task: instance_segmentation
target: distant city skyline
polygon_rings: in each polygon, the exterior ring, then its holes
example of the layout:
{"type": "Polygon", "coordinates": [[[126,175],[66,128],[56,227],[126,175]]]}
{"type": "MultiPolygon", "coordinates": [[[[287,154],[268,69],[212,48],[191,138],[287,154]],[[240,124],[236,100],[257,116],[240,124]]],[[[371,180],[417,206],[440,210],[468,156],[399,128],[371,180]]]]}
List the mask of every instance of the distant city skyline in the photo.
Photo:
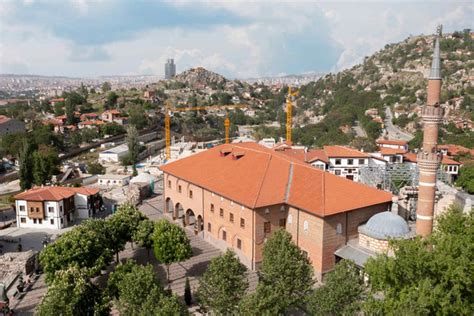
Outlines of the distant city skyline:
{"type": "Polygon", "coordinates": [[[356,64],[388,43],[399,42],[410,35],[431,34],[437,24],[444,24],[444,33],[473,27],[474,4],[470,1],[426,1],[422,2],[394,1],[369,2],[337,1],[326,2],[304,1],[285,2],[263,1],[135,1],[89,1],[85,0],[55,1],[22,0],[18,1],[0,1],[0,74],[28,74],[52,76],[85,77],[124,75],[154,75],[164,77],[164,65],[169,57],[174,59],[179,73],[189,68],[201,66],[230,78],[249,78],[318,72],[338,71],[356,64]]]}

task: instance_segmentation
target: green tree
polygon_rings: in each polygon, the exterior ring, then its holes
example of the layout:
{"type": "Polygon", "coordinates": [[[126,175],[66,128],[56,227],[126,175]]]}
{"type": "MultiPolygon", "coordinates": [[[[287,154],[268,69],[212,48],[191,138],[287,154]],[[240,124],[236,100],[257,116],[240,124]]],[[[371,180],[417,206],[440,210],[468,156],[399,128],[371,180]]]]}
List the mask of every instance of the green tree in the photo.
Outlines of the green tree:
{"type": "Polygon", "coordinates": [[[128,155],[131,162],[133,166],[133,176],[137,176],[137,172],[135,164],[138,162],[138,158],[140,151],[139,135],[137,130],[135,126],[130,124],[127,128],[127,133],[126,140],[128,147],[128,155]]]}
{"type": "Polygon", "coordinates": [[[157,260],[166,265],[167,279],[167,283],[170,287],[169,268],[172,263],[180,262],[190,258],[192,254],[192,250],[190,241],[184,229],[175,224],[173,224],[164,219],[156,222],[153,237],[153,246],[154,254],[157,260]]]}
{"type": "Polygon", "coordinates": [[[199,288],[196,295],[200,306],[204,310],[210,310],[220,315],[229,315],[234,313],[243,296],[248,287],[248,283],[246,277],[246,269],[238,259],[233,251],[227,250],[224,254],[212,260],[204,274],[199,280],[199,288]]]}
{"type": "Polygon", "coordinates": [[[58,167],[60,162],[57,151],[53,149],[46,147],[42,145],[39,150],[35,151],[32,156],[33,162],[33,173],[34,183],[39,186],[45,184],[50,181],[52,176],[59,173],[59,169],[58,167]]]}
{"type": "Polygon", "coordinates": [[[116,212],[110,217],[106,221],[108,229],[109,236],[111,240],[111,248],[114,252],[116,256],[116,261],[119,262],[119,252],[124,249],[126,242],[132,241],[132,237],[138,228],[140,223],[144,218],[144,216],[138,210],[134,205],[127,203],[119,206],[116,212]]]}
{"type": "Polygon", "coordinates": [[[316,289],[310,296],[308,300],[307,309],[311,315],[356,315],[360,308],[360,304],[363,298],[364,288],[361,272],[352,261],[343,260],[337,264],[334,270],[327,274],[324,285],[316,289]]]}
{"type": "Polygon", "coordinates": [[[178,297],[174,295],[170,296],[165,295],[155,287],[147,297],[141,308],[140,316],[148,316],[152,315],[157,316],[182,315],[184,316],[189,314],[185,306],[181,304],[178,297]]]}
{"type": "Polygon", "coordinates": [[[149,260],[149,254],[150,250],[153,246],[153,240],[152,238],[154,230],[154,222],[148,219],[144,219],[139,223],[138,227],[134,232],[132,240],[137,243],[140,247],[143,247],[147,249],[147,254],[149,260]]]}
{"type": "Polygon", "coordinates": [[[75,107],[72,102],[71,100],[72,99],[68,97],[65,102],[66,124],[72,125],[75,124],[76,120],[75,115],[75,107]]]}
{"type": "Polygon", "coordinates": [[[364,307],[367,314],[375,315],[470,315],[474,309],[474,280],[473,276],[474,262],[474,212],[464,213],[458,208],[453,206],[447,211],[438,217],[436,228],[430,237],[391,242],[395,256],[380,255],[366,263],[365,270],[369,277],[371,293],[364,307]]]}
{"type": "Polygon", "coordinates": [[[33,153],[32,146],[28,140],[24,140],[22,149],[19,154],[19,161],[20,167],[19,171],[20,187],[22,190],[31,189],[33,182],[33,159],[32,161],[33,153]]]}
{"type": "Polygon", "coordinates": [[[281,228],[273,233],[264,245],[263,254],[263,259],[260,271],[259,283],[255,293],[244,299],[241,305],[242,311],[245,315],[253,310],[257,313],[286,314],[290,308],[298,308],[304,304],[307,296],[312,292],[313,280],[313,272],[312,267],[308,259],[304,254],[292,240],[291,234],[281,228]]]}
{"type": "Polygon", "coordinates": [[[109,263],[113,255],[111,241],[109,234],[108,228],[104,220],[100,219],[88,219],[69,231],[64,233],[53,243],[47,245],[40,253],[40,263],[46,275],[46,280],[49,284],[54,280],[56,271],[66,269],[72,266],[76,266],[80,268],[84,268],[89,276],[94,276],[109,263]]]}
{"type": "Polygon", "coordinates": [[[129,259],[124,263],[119,263],[116,267],[114,271],[109,275],[107,282],[107,289],[109,296],[113,299],[119,299],[119,285],[122,281],[125,275],[129,274],[137,264],[133,259],[129,259]]]}
{"type": "Polygon", "coordinates": [[[357,137],[352,140],[352,141],[350,145],[354,148],[358,150],[363,150],[366,152],[373,152],[377,150],[377,147],[373,139],[368,138],[364,137],[357,137]]]}
{"type": "Polygon", "coordinates": [[[104,166],[97,162],[89,162],[87,165],[87,172],[90,174],[96,175],[99,174],[105,174],[106,170],[104,166]]]}
{"type": "Polygon", "coordinates": [[[111,86],[109,82],[104,82],[101,87],[102,92],[105,93],[111,90],[111,86]]]}
{"type": "Polygon", "coordinates": [[[466,191],[470,194],[474,194],[474,165],[470,164],[472,165],[464,165],[464,166],[460,168],[460,172],[459,176],[456,181],[456,185],[460,186],[466,191]]]}
{"type": "Polygon", "coordinates": [[[114,91],[112,91],[108,93],[107,98],[105,104],[105,108],[107,109],[111,108],[115,108],[117,104],[118,96],[114,91]]]}
{"type": "Polygon", "coordinates": [[[48,288],[47,292],[38,308],[37,314],[41,316],[49,316],[58,314],[71,316],[94,315],[109,315],[110,309],[109,302],[97,287],[91,283],[86,273],[76,267],[70,267],[63,270],[58,271],[54,281],[48,288]]]}

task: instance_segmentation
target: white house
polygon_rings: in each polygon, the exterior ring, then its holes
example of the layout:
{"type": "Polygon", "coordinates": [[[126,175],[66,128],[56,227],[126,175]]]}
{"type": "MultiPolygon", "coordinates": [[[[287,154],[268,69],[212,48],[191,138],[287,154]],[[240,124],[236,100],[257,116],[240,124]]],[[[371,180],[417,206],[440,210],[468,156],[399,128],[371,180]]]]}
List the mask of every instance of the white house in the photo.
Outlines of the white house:
{"type": "Polygon", "coordinates": [[[104,163],[111,162],[118,163],[122,157],[125,157],[128,153],[128,148],[127,144],[121,144],[121,145],[108,149],[99,153],[99,162],[104,163]]]}
{"type": "Polygon", "coordinates": [[[100,187],[104,187],[108,188],[113,187],[121,187],[126,185],[130,182],[131,176],[127,175],[106,174],[102,175],[98,175],[98,184],[100,187]]]}
{"type": "Polygon", "coordinates": [[[376,142],[377,146],[382,149],[382,148],[397,149],[402,150],[406,152],[408,151],[408,144],[406,141],[400,140],[395,140],[381,139],[377,139],[376,142]]]}
{"type": "Polygon", "coordinates": [[[33,228],[61,229],[66,227],[76,219],[82,219],[89,218],[101,208],[101,199],[98,189],[87,188],[83,187],[78,188],[62,187],[37,187],[15,195],[15,202],[17,222],[17,227],[22,228],[26,227],[33,228]]]}

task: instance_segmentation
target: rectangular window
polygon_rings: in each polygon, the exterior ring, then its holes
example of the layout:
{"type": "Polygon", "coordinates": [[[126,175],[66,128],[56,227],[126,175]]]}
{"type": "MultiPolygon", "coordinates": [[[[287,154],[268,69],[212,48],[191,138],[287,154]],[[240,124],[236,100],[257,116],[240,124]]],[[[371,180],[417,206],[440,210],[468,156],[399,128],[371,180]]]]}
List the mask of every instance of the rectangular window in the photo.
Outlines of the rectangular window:
{"type": "Polygon", "coordinates": [[[41,224],[42,224],[42,219],[38,219],[38,223],[41,224]]]}
{"type": "Polygon", "coordinates": [[[49,206],[48,208],[48,212],[50,213],[54,212],[54,207],[49,206]]]}
{"type": "Polygon", "coordinates": [[[286,218],[282,218],[280,219],[279,220],[279,226],[283,228],[287,227],[286,226],[286,218]]]}
{"type": "Polygon", "coordinates": [[[54,225],[54,219],[50,219],[50,224],[53,225],[54,225]]]}
{"type": "Polygon", "coordinates": [[[33,223],[36,224],[37,224],[37,219],[33,219],[33,223]]]}
{"type": "Polygon", "coordinates": [[[234,216],[232,212],[231,214],[230,212],[229,217],[230,222],[232,222],[233,224],[234,220],[234,216]]]}
{"type": "Polygon", "coordinates": [[[308,252],[304,250],[302,250],[303,256],[306,258],[308,258],[308,252]]]}
{"type": "Polygon", "coordinates": [[[341,165],[341,159],[335,159],[335,164],[337,165],[341,165]]]}
{"type": "Polygon", "coordinates": [[[189,198],[193,199],[191,198],[193,198],[193,191],[191,190],[189,190],[189,198]]]}
{"type": "Polygon", "coordinates": [[[220,209],[220,216],[223,217],[224,217],[224,211],[221,207],[220,209]]]}
{"type": "Polygon", "coordinates": [[[20,211],[25,211],[25,206],[24,205],[20,205],[20,211]]]}
{"type": "Polygon", "coordinates": [[[181,185],[178,185],[178,192],[181,193],[182,189],[181,185]]]}
{"type": "Polygon", "coordinates": [[[242,249],[242,243],[240,239],[237,239],[237,247],[238,249],[242,249]]]}
{"type": "Polygon", "coordinates": [[[36,211],[38,214],[40,211],[40,210],[37,206],[36,211]]]}
{"type": "Polygon", "coordinates": [[[353,159],[348,159],[347,162],[348,165],[353,165],[353,161],[354,163],[353,159]]]}
{"type": "Polygon", "coordinates": [[[241,228],[245,228],[245,219],[243,218],[240,219],[240,224],[241,228]]]}
{"type": "Polygon", "coordinates": [[[212,226],[210,222],[209,221],[207,226],[208,232],[211,232],[212,226]]]}
{"type": "Polygon", "coordinates": [[[214,203],[213,205],[211,202],[210,207],[211,212],[214,212],[214,203]]]}
{"type": "Polygon", "coordinates": [[[363,165],[365,163],[364,159],[359,159],[359,165],[363,165]]]}
{"type": "Polygon", "coordinates": [[[168,180],[168,188],[171,188],[171,182],[172,181],[168,180]]]}
{"type": "Polygon", "coordinates": [[[20,218],[21,223],[26,223],[26,218],[22,217],[23,218],[20,218]]]}
{"type": "Polygon", "coordinates": [[[222,238],[225,242],[226,240],[226,231],[223,230],[222,233],[222,238]]]}
{"type": "Polygon", "coordinates": [[[264,233],[266,233],[266,234],[271,232],[271,222],[265,222],[264,225],[264,233]]]}
{"type": "Polygon", "coordinates": [[[341,175],[341,170],[335,170],[335,175],[341,175]]]}
{"type": "Polygon", "coordinates": [[[34,212],[34,208],[32,207],[30,207],[30,212],[34,212]]]}
{"type": "Polygon", "coordinates": [[[62,214],[63,210],[63,206],[60,206],[60,211],[62,214]]]}
{"type": "Polygon", "coordinates": [[[63,222],[63,218],[62,219],[61,217],[60,222],[62,225],[64,221],[63,222]]]}

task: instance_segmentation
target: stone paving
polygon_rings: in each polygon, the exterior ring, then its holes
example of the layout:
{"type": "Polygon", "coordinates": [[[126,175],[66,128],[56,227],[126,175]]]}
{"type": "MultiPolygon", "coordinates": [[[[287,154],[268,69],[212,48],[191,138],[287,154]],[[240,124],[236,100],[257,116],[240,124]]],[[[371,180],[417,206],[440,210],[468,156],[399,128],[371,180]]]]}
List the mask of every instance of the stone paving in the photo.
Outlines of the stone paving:
{"type": "MultiPolygon", "coordinates": [[[[193,251],[193,255],[189,260],[171,265],[170,272],[171,290],[178,296],[183,297],[186,277],[188,277],[193,292],[198,288],[198,277],[202,275],[213,258],[221,254],[221,251],[199,237],[195,235],[191,229],[186,229],[186,233],[190,239],[193,251]]],[[[46,286],[44,282],[44,275],[41,275],[32,285],[30,289],[21,300],[12,300],[11,305],[14,310],[16,315],[33,315],[35,309],[46,292],[46,286]]],[[[148,258],[147,250],[134,246],[131,244],[127,244],[125,250],[120,253],[120,262],[132,258],[141,264],[152,263],[162,285],[166,288],[166,275],[165,266],[159,263],[154,257],[151,250],[148,258]]],[[[162,215],[161,209],[163,205],[161,194],[144,201],[139,207],[140,211],[154,221],[164,218],[171,220],[169,217],[162,215]]],[[[257,275],[255,271],[250,271],[247,273],[249,282],[249,291],[253,291],[258,281],[257,275]]],[[[106,281],[106,277],[98,277],[95,281],[104,286],[106,281]]],[[[114,270],[115,263],[112,263],[107,270],[109,272],[114,270]]]]}

